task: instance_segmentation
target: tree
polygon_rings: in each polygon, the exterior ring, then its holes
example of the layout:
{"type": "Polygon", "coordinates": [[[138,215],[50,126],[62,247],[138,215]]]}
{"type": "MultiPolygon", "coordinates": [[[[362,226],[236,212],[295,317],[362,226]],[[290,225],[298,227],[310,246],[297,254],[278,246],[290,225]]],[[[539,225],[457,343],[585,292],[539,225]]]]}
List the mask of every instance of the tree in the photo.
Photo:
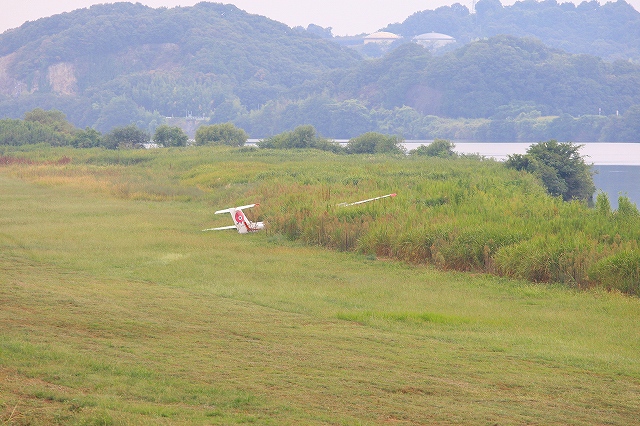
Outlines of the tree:
{"type": "Polygon", "coordinates": [[[622,115],[621,120],[617,116],[612,120],[620,120],[620,127],[621,131],[618,132],[616,139],[610,139],[612,140],[616,140],[624,142],[640,142],[640,105],[633,105],[622,115]]]}
{"type": "Polygon", "coordinates": [[[495,13],[501,10],[503,7],[500,0],[481,0],[475,4],[475,9],[476,13],[483,16],[489,14],[495,13]]]}
{"type": "Polygon", "coordinates": [[[423,145],[414,150],[409,153],[415,155],[434,157],[447,158],[451,158],[456,157],[457,154],[452,150],[455,148],[455,144],[448,140],[440,139],[436,139],[428,145],[423,145]]]}
{"type": "Polygon", "coordinates": [[[196,145],[204,145],[208,144],[217,145],[238,146],[242,146],[246,143],[248,136],[244,130],[237,127],[231,123],[222,123],[224,124],[205,125],[198,128],[195,135],[195,139],[196,145]]]}
{"type": "Polygon", "coordinates": [[[186,146],[188,141],[188,137],[183,130],[179,127],[173,127],[163,124],[157,128],[153,137],[153,140],[155,143],[164,147],[182,147],[186,146]]]}
{"type": "Polygon", "coordinates": [[[86,129],[77,133],[73,138],[71,142],[72,146],[76,148],[91,148],[100,146],[102,142],[102,134],[94,129],[89,127],[86,128],[86,129]]]}
{"type": "Polygon", "coordinates": [[[366,153],[372,154],[377,153],[405,153],[404,149],[400,144],[402,143],[402,139],[398,137],[383,134],[375,132],[368,132],[349,140],[346,149],[347,153],[359,154],[366,153]]]}
{"type": "Polygon", "coordinates": [[[24,114],[24,120],[27,122],[36,122],[45,126],[55,132],[67,135],[72,135],[77,132],[78,129],[72,124],[68,122],[64,113],[58,110],[52,110],[46,111],[40,108],[37,108],[24,114]]]}
{"type": "Polygon", "coordinates": [[[130,123],[137,121],[139,116],[139,109],[134,101],[122,95],[120,96],[110,97],[108,103],[99,106],[100,114],[98,118],[92,126],[93,127],[102,132],[107,132],[119,126],[125,126],[130,123]]]}
{"type": "Polygon", "coordinates": [[[319,37],[329,39],[333,38],[332,29],[332,27],[330,27],[324,28],[318,25],[312,23],[307,26],[306,31],[319,37]]]}
{"type": "Polygon", "coordinates": [[[584,158],[578,153],[582,145],[575,145],[571,143],[558,143],[555,139],[545,142],[541,142],[530,147],[525,155],[518,154],[510,155],[504,165],[517,170],[524,170],[534,174],[540,179],[550,194],[554,196],[561,196],[565,202],[574,199],[585,201],[591,201],[595,188],[591,165],[586,164],[584,158]]]}
{"type": "Polygon", "coordinates": [[[109,149],[128,148],[140,148],[150,141],[150,135],[137,127],[138,126],[132,124],[124,127],[118,127],[114,129],[104,137],[104,146],[109,149]]]}
{"type": "Polygon", "coordinates": [[[50,127],[39,122],[20,120],[4,119],[0,121],[0,145],[9,145],[18,146],[31,144],[46,143],[52,146],[60,146],[67,145],[69,141],[69,135],[57,132],[50,127]]]}

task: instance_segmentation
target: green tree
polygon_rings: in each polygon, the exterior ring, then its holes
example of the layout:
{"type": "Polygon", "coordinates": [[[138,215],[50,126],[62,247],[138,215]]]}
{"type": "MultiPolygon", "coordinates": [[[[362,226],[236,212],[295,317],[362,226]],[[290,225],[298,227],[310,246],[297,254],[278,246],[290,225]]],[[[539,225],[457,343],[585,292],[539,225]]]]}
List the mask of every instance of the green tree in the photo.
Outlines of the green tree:
{"type": "Polygon", "coordinates": [[[223,123],[221,124],[208,125],[200,126],[197,130],[195,136],[196,145],[204,145],[208,144],[217,145],[242,146],[246,143],[248,136],[244,130],[237,127],[231,123],[223,123]]]}
{"type": "Polygon", "coordinates": [[[368,132],[349,140],[346,149],[347,153],[357,154],[370,153],[368,154],[381,153],[404,153],[405,151],[401,144],[403,140],[399,137],[387,135],[375,132],[368,132]]]}
{"type": "Polygon", "coordinates": [[[42,143],[47,143],[53,146],[61,146],[68,144],[68,136],[54,131],[50,128],[38,122],[33,122],[21,120],[5,119],[0,121],[0,145],[8,145],[17,146],[42,143]]]}
{"type": "Polygon", "coordinates": [[[25,122],[35,122],[43,125],[55,132],[71,136],[76,133],[78,129],[72,124],[68,122],[64,113],[58,110],[52,110],[46,111],[40,108],[37,108],[33,110],[25,113],[24,118],[25,122]]]}
{"type": "Polygon", "coordinates": [[[153,137],[153,140],[155,143],[164,147],[182,147],[186,146],[188,141],[188,137],[183,130],[179,127],[173,127],[163,124],[157,128],[153,137]]]}
{"type": "Polygon", "coordinates": [[[77,133],[73,138],[71,142],[72,146],[76,148],[91,148],[100,146],[102,143],[102,134],[94,129],[89,127],[86,128],[86,129],[77,133]]]}
{"type": "Polygon", "coordinates": [[[428,145],[423,145],[414,150],[409,153],[412,155],[416,155],[433,157],[448,158],[452,158],[458,155],[452,150],[455,148],[455,144],[448,140],[440,139],[436,139],[428,145]]]}
{"type": "Polygon", "coordinates": [[[148,143],[150,140],[150,135],[146,132],[138,128],[136,125],[131,124],[124,127],[117,127],[104,136],[104,146],[109,149],[121,149],[142,148],[144,144],[148,143]]]}
{"type": "Polygon", "coordinates": [[[525,155],[517,154],[509,156],[504,165],[517,170],[525,170],[539,177],[549,193],[554,196],[560,196],[566,201],[575,199],[590,202],[595,190],[592,167],[585,162],[579,151],[582,145],[575,145],[571,143],[558,143],[555,139],[545,142],[541,142],[530,147],[525,155]]]}

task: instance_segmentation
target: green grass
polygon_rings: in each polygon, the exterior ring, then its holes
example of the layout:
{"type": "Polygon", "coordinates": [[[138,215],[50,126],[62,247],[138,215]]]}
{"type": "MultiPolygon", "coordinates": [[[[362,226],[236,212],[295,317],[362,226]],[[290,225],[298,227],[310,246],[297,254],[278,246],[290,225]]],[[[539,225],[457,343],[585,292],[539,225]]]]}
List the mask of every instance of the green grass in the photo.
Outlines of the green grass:
{"type": "MultiPolygon", "coordinates": [[[[640,299],[597,290],[585,292],[558,285],[540,285],[482,274],[438,271],[429,266],[413,266],[353,252],[338,252],[292,242],[273,232],[242,236],[234,232],[200,233],[214,222],[213,211],[241,185],[247,192],[259,187],[250,177],[244,184],[239,170],[222,185],[198,191],[174,178],[176,173],[186,178],[193,165],[181,153],[145,164],[145,152],[135,166],[112,164],[61,166],[20,165],[0,169],[0,424],[134,425],[139,424],[544,424],[634,424],[640,414],[640,299]],[[114,186],[127,184],[129,193],[113,191],[114,186]],[[162,197],[152,188],[164,187],[162,197]]],[[[287,167],[275,164],[273,174],[287,167]]]]}

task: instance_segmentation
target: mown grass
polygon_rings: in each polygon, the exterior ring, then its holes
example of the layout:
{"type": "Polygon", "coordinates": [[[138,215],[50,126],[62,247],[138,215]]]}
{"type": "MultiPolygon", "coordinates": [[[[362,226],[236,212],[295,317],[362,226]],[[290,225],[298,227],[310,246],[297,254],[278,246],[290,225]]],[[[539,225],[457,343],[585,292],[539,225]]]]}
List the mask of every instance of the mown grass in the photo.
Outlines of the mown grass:
{"type": "MultiPolygon", "coordinates": [[[[361,214],[383,221],[391,204],[346,211],[333,208],[334,203],[370,194],[360,188],[390,189],[368,177],[385,172],[383,161],[374,157],[354,166],[339,157],[323,175],[318,175],[325,154],[293,153],[283,162],[283,154],[216,150],[118,153],[140,159],[125,166],[100,159],[111,152],[83,151],[19,152],[38,163],[65,154],[74,160],[69,164],[15,164],[0,169],[0,422],[13,424],[425,424],[633,424],[640,414],[640,301],[636,298],[595,289],[585,292],[558,285],[540,285],[482,274],[449,272],[376,258],[365,252],[336,252],[292,241],[273,231],[251,235],[199,232],[214,223],[214,209],[256,201],[264,203],[257,215],[270,219],[279,209],[268,200],[294,199],[323,204],[329,218],[353,221],[361,214]],[[229,162],[263,165],[218,172],[215,184],[195,170],[229,162]],[[263,176],[278,176],[273,189],[266,188],[263,176]],[[124,182],[132,190],[126,193],[112,190],[124,182]],[[163,195],[152,189],[156,184],[166,189],[163,195]]],[[[425,210],[444,205],[436,191],[422,195],[425,210]]],[[[425,171],[439,182],[449,180],[446,164],[425,171]]],[[[514,210],[535,209],[514,198],[507,202],[514,210]]],[[[432,214],[432,220],[447,224],[451,217],[432,214]]],[[[402,208],[411,202],[397,196],[402,208]]],[[[413,185],[427,185],[417,178],[413,185]]]]}

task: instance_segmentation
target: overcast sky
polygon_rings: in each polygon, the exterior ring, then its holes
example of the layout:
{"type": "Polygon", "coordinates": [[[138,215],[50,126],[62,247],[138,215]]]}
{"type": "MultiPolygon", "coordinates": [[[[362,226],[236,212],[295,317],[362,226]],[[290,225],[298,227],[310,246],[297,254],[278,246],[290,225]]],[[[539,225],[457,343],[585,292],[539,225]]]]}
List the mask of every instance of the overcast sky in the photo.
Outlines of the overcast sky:
{"type": "MultiPolygon", "coordinates": [[[[263,15],[291,26],[306,26],[311,23],[326,27],[332,27],[334,35],[351,35],[373,32],[389,24],[402,21],[415,12],[423,10],[431,10],[444,5],[459,3],[471,8],[473,0],[265,0],[218,0],[219,3],[231,3],[250,13],[263,15]]],[[[101,3],[113,3],[113,1],[87,0],[0,0],[0,32],[17,27],[25,22],[101,3]]],[[[191,6],[203,0],[138,0],[137,2],[153,7],[191,6]]],[[[640,10],[640,0],[626,0],[638,10],[640,10]]],[[[515,0],[502,0],[503,5],[513,4],[515,0]]],[[[571,0],[579,4],[582,0],[571,0]]],[[[557,0],[561,3],[570,0],[557,0]]]]}

